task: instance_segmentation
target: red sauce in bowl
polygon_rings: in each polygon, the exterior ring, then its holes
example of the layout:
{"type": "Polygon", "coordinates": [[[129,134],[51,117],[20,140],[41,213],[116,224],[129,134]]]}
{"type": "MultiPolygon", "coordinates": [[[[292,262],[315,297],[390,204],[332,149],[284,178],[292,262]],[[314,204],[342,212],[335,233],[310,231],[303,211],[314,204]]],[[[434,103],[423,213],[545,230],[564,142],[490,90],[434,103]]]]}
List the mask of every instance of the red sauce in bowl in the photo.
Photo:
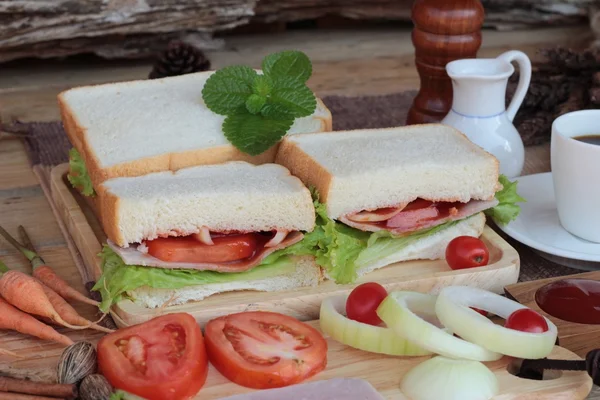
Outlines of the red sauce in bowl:
{"type": "Polygon", "coordinates": [[[585,279],[565,279],[550,283],[538,289],[535,295],[535,300],[538,306],[546,313],[554,317],[565,321],[583,324],[600,324],[600,281],[585,279]]]}

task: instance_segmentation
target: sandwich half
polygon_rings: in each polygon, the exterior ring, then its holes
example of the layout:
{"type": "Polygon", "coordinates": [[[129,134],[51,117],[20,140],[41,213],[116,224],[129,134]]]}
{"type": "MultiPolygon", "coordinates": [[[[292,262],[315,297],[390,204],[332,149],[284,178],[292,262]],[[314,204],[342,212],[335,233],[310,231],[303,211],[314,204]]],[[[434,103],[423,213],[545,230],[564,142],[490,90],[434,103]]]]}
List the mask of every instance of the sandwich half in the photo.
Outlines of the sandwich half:
{"type": "MultiPolygon", "coordinates": [[[[114,83],[74,88],[58,94],[58,101],[65,130],[73,147],[71,154],[71,183],[85,195],[92,195],[100,183],[110,178],[141,176],[149,173],[181,169],[190,166],[214,164],[231,161],[247,161],[255,164],[272,163],[278,146],[273,146],[261,154],[252,156],[237,149],[225,137],[222,128],[225,117],[210,110],[203,101],[202,91],[205,84],[214,71],[208,71],[167,78],[114,83]]],[[[318,98],[317,105],[312,115],[296,119],[287,134],[320,132],[332,130],[331,113],[318,98]]]]}
{"type": "Polygon", "coordinates": [[[313,189],[317,202],[318,225],[327,235],[319,244],[318,263],[324,267],[327,276],[339,283],[349,283],[368,272],[402,261],[418,259],[443,259],[447,244],[455,237],[465,235],[479,237],[483,231],[487,213],[501,223],[506,223],[518,214],[516,186],[499,174],[498,160],[471,142],[462,133],[440,123],[396,128],[297,135],[283,139],[275,160],[313,189]]]}
{"type": "Polygon", "coordinates": [[[201,300],[213,294],[237,290],[277,291],[317,285],[321,279],[321,269],[316,265],[312,256],[315,243],[305,240],[305,234],[313,231],[315,226],[315,212],[310,191],[283,166],[272,164],[255,165],[238,161],[215,165],[184,168],[176,172],[166,171],[135,177],[125,177],[106,180],[98,187],[102,217],[101,222],[108,239],[102,253],[102,274],[95,287],[103,296],[102,309],[106,311],[110,305],[126,296],[143,307],[153,308],[168,303],[172,305],[201,300]]]}

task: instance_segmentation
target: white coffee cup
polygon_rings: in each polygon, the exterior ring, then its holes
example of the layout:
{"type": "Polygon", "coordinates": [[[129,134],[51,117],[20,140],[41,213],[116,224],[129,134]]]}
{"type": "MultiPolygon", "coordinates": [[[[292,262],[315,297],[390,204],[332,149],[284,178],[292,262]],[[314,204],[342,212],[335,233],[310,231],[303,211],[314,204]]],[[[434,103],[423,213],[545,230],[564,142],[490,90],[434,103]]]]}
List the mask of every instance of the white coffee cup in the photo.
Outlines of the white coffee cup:
{"type": "Polygon", "coordinates": [[[558,216],[561,224],[568,232],[582,239],[600,244],[600,145],[587,143],[575,139],[575,137],[600,135],[600,110],[585,110],[568,113],[561,116],[554,121],[552,126],[551,149],[551,165],[558,216]]]}

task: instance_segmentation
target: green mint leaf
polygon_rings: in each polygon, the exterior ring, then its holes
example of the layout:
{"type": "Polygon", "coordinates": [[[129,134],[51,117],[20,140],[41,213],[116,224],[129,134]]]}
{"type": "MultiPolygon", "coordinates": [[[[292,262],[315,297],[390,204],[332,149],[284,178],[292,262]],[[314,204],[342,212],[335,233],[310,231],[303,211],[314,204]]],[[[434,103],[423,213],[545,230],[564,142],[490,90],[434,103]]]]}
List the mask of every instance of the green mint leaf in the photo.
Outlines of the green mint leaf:
{"type": "Polygon", "coordinates": [[[207,80],[202,91],[203,99],[209,109],[218,114],[224,115],[228,115],[235,112],[246,103],[247,99],[253,94],[253,89],[254,83],[259,74],[251,68],[246,66],[230,66],[214,72],[207,80]]]}
{"type": "Polygon", "coordinates": [[[277,143],[287,132],[293,124],[293,119],[268,119],[261,115],[252,114],[244,108],[237,112],[239,113],[229,115],[225,120],[222,127],[226,138],[238,149],[250,155],[254,156],[262,153],[277,143]]]}
{"type": "Polygon", "coordinates": [[[258,75],[255,80],[253,85],[253,89],[254,93],[261,96],[266,97],[270,94],[273,87],[273,82],[267,77],[263,75],[258,75]]]}
{"type": "Polygon", "coordinates": [[[252,114],[258,114],[267,101],[266,97],[256,94],[252,94],[247,100],[245,104],[246,105],[246,109],[252,114]]]}
{"type": "Polygon", "coordinates": [[[67,176],[68,180],[74,188],[78,190],[82,195],[94,197],[96,194],[90,177],[87,170],[85,163],[80,154],[74,147],[69,152],[69,173],[67,176]]]}
{"type": "Polygon", "coordinates": [[[317,105],[316,98],[314,94],[305,84],[294,81],[289,78],[278,82],[278,84],[272,91],[267,100],[267,103],[262,110],[262,114],[268,118],[279,119],[297,118],[309,116],[313,114],[317,105]]]}
{"type": "Polygon", "coordinates": [[[312,65],[307,55],[299,51],[284,51],[266,56],[262,63],[262,69],[264,74],[277,83],[280,79],[291,78],[302,83],[306,83],[312,74],[312,65]]]}

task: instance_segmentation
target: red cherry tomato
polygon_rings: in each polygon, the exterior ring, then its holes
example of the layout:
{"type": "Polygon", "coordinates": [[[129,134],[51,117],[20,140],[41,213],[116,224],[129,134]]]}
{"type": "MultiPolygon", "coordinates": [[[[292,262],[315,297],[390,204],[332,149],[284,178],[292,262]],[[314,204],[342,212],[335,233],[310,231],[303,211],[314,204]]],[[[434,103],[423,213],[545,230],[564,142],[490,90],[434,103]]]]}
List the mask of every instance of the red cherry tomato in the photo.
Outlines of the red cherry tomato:
{"type": "Polygon", "coordinates": [[[454,270],[478,267],[487,265],[489,258],[489,251],[483,241],[475,237],[469,236],[459,236],[450,241],[446,249],[445,257],[450,268],[454,270]]]}
{"type": "Polygon", "coordinates": [[[533,310],[525,308],[526,309],[521,309],[514,312],[508,317],[504,326],[507,328],[520,331],[534,333],[542,333],[548,331],[548,324],[543,316],[533,310]]]}
{"type": "Polygon", "coordinates": [[[350,294],[346,303],[346,313],[348,318],[363,323],[377,326],[383,323],[375,311],[388,294],[385,288],[379,284],[374,282],[369,282],[357,286],[350,294]]]}
{"type": "Polygon", "coordinates": [[[477,312],[486,317],[488,316],[488,312],[484,310],[472,307],[470,308],[477,312]]]}

